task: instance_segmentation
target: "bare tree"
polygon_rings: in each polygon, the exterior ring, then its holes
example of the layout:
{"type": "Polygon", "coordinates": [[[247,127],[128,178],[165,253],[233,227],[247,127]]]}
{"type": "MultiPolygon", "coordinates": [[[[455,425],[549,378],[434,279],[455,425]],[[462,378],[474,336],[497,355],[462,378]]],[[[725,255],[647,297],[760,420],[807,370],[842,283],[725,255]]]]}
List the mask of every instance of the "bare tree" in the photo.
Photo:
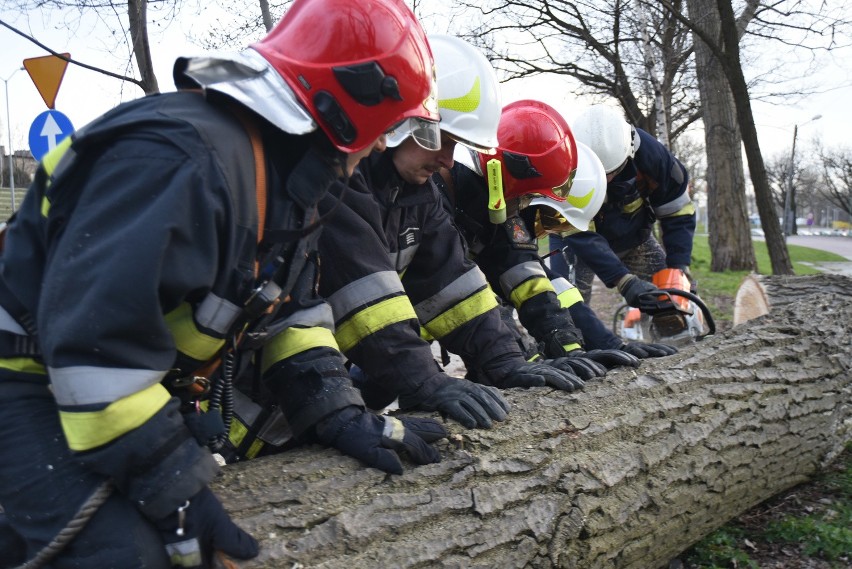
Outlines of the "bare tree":
{"type": "Polygon", "coordinates": [[[79,23],[85,15],[92,14],[100,20],[99,28],[108,32],[97,36],[106,42],[105,48],[120,59],[123,74],[99,67],[89,65],[63,56],[39,41],[38,37],[32,37],[17,27],[1,23],[50,53],[66,59],[71,63],[105,74],[138,86],[147,94],[159,93],[159,85],[154,69],[150,46],[149,28],[153,27],[159,30],[164,29],[177,20],[180,13],[185,10],[194,12],[193,16],[206,7],[198,3],[185,0],[167,0],[163,1],[131,0],[121,3],[110,0],[5,0],[10,8],[16,8],[25,19],[31,14],[42,14],[54,11],[62,16],[55,25],[66,29],[73,35],[77,33],[79,23]]]}
{"type": "Polygon", "coordinates": [[[632,123],[654,135],[673,142],[700,117],[694,75],[685,63],[691,54],[691,40],[687,29],[656,3],[624,0],[608,0],[597,2],[557,0],[487,0],[483,2],[457,0],[456,4],[461,10],[483,15],[464,35],[485,50],[495,67],[509,80],[547,73],[569,77],[578,82],[575,94],[617,99],[632,123]],[[658,111],[664,112],[665,121],[657,120],[658,111]],[[664,135],[657,126],[661,124],[669,128],[664,135]]]}
{"type": "Polygon", "coordinates": [[[842,210],[852,218],[852,148],[826,149],[820,147],[817,152],[822,171],[821,185],[823,189],[823,194],[832,205],[842,210]]]}
{"type": "MultiPolygon", "coordinates": [[[[742,141],[737,124],[734,101],[723,70],[709,47],[696,34],[695,39],[695,62],[702,107],[708,168],[707,177],[708,229],[712,271],[739,270],[757,270],[757,263],[751,239],[746,201],[744,168],[740,150],[742,141]]],[[[699,0],[687,0],[690,18],[707,35],[718,38],[720,23],[715,3],[699,0]]],[[[737,23],[740,35],[750,20],[753,11],[745,10],[737,23]]]]}
{"type": "MultiPolygon", "coordinates": [[[[789,188],[793,189],[789,197],[790,217],[794,220],[798,218],[800,209],[799,204],[813,202],[815,197],[818,193],[819,172],[815,165],[797,157],[796,162],[790,167],[790,152],[784,152],[773,155],[766,160],[767,179],[772,190],[773,204],[776,216],[781,216],[785,208],[789,188]],[[790,183],[789,178],[791,171],[793,177],[790,183]]],[[[790,234],[798,234],[796,223],[794,221],[790,226],[790,234]]]]}

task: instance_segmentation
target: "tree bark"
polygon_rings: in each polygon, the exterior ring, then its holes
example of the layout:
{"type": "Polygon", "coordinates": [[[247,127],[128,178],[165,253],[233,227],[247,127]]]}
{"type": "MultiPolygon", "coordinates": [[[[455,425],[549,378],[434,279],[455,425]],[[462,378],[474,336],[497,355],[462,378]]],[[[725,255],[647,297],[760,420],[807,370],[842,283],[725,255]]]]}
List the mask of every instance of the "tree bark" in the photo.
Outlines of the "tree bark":
{"type": "MultiPolygon", "coordinates": [[[[694,34],[696,73],[701,99],[707,159],[708,227],[712,271],[739,270],[753,271],[758,269],[752,243],[746,203],[744,169],[742,157],[742,142],[737,124],[736,107],[726,76],[719,61],[698,34],[694,34]]],[[[719,37],[719,16],[715,4],[696,0],[687,0],[690,20],[709,37],[719,37]]]]}
{"type": "Polygon", "coordinates": [[[260,539],[262,554],[242,567],[407,568],[422,567],[659,568],[706,534],[760,502],[807,479],[842,451],[852,436],[852,343],[850,332],[852,279],[810,277],[806,288],[796,277],[769,282],[772,298],[794,284],[801,290],[768,314],[662,359],[643,361],[640,368],[612,371],[574,395],[542,388],[505,391],[513,407],[509,419],[489,430],[465,430],[451,422],[452,440],[440,443],[442,463],[417,467],[407,463],[405,475],[389,476],[329,449],[307,447],[225,468],[213,487],[239,524],[260,539]]]}

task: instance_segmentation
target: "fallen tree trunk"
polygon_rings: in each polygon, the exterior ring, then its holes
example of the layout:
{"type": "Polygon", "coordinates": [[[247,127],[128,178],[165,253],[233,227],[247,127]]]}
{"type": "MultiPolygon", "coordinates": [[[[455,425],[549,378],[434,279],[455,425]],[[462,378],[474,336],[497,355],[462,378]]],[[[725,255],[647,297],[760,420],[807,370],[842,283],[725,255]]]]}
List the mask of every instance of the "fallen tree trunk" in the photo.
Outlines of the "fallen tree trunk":
{"type": "Polygon", "coordinates": [[[850,327],[852,279],[844,279],[841,292],[813,294],[662,360],[645,360],[640,368],[614,371],[576,395],[540,389],[507,391],[513,409],[509,419],[490,430],[467,430],[448,422],[455,440],[441,443],[442,463],[418,467],[408,464],[404,476],[391,476],[364,466],[332,450],[310,447],[225,468],[214,488],[237,521],[261,540],[262,554],[242,567],[320,567],[348,569],[386,567],[478,567],[659,568],[706,534],[758,503],[807,479],[838,454],[852,435],[852,388],[850,327]]]}
{"type": "Polygon", "coordinates": [[[787,305],[809,297],[833,293],[847,296],[851,293],[849,277],[838,275],[802,276],[772,276],[753,274],[746,277],[739,287],[735,299],[733,321],[737,325],[766,314],[773,308],[782,309],[787,305]]]}

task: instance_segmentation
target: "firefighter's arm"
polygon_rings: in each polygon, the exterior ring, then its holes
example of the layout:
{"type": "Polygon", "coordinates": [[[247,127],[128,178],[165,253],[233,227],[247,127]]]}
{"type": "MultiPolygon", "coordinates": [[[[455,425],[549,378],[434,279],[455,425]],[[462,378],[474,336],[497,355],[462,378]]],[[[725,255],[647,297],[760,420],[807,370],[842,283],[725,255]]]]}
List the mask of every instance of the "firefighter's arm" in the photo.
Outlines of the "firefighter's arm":
{"type": "MultiPolygon", "coordinates": [[[[110,154],[93,165],[72,217],[63,214],[63,197],[41,204],[47,225],[62,222],[61,238],[50,244],[40,301],[39,328],[44,360],[48,368],[66,439],[81,463],[93,471],[106,476],[150,519],[162,518],[203,488],[214,476],[217,468],[209,452],[202,448],[186,428],[176,402],[160,383],[175,360],[176,345],[164,313],[213,280],[212,268],[217,266],[218,248],[225,231],[215,222],[227,201],[226,193],[209,172],[199,173],[206,165],[192,164],[176,149],[152,141],[126,140],[112,145],[110,154]],[[115,180],[122,180],[122,192],[115,192],[115,180]],[[186,212],[194,212],[188,223],[186,212]]],[[[216,343],[203,341],[206,350],[216,343]]]]}
{"type": "Polygon", "coordinates": [[[612,250],[604,237],[591,231],[573,233],[565,237],[565,241],[570,245],[572,250],[598,277],[608,288],[615,287],[621,278],[629,274],[629,270],[612,250]]]}

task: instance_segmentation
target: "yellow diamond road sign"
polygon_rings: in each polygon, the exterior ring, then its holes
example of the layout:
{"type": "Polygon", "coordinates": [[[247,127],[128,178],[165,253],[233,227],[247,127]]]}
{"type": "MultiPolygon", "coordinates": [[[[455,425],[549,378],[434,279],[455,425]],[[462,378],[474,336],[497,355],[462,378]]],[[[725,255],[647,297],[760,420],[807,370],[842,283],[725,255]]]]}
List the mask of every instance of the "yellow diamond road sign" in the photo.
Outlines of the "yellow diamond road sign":
{"type": "MultiPolygon", "coordinates": [[[[68,63],[68,61],[59,57],[52,55],[26,59],[22,63],[32,79],[48,108],[55,109],[55,100],[68,63]]],[[[70,59],[70,53],[63,53],[62,56],[70,59]]]]}

